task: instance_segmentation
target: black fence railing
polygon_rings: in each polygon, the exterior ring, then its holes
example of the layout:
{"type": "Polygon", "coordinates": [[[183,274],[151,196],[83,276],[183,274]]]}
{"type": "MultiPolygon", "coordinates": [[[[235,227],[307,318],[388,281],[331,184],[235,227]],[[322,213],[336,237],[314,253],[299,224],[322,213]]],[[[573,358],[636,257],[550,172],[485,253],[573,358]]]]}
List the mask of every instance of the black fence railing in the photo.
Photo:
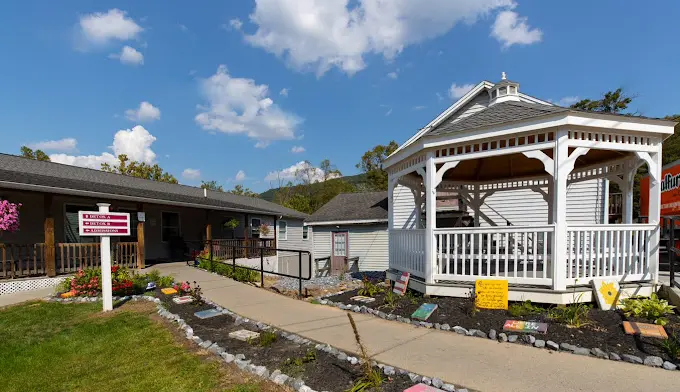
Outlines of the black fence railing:
{"type": "Polygon", "coordinates": [[[680,248],[678,242],[680,242],[680,233],[676,233],[676,230],[680,230],[680,216],[664,216],[662,219],[662,242],[666,242],[665,243],[670,279],[670,286],[680,288],[680,282],[677,281],[675,275],[680,268],[679,260],[677,256],[680,254],[680,248]]]}
{"type": "MultiPolygon", "coordinates": [[[[224,249],[227,245],[210,240],[200,242],[199,251],[193,251],[187,258],[187,263],[195,265],[199,260],[208,261],[210,270],[214,270],[215,263],[230,265],[234,271],[238,268],[259,272],[261,288],[265,286],[264,277],[267,274],[297,279],[299,282],[299,296],[303,296],[303,281],[311,280],[312,276],[312,259],[310,251],[302,250],[285,249],[270,247],[260,247],[233,245],[229,245],[230,250],[227,254],[231,257],[224,257],[225,254],[224,249]],[[277,255],[281,252],[286,253],[287,262],[290,262],[291,255],[297,255],[298,267],[298,275],[279,272],[278,260],[276,260],[276,268],[270,269],[265,269],[265,258],[271,256],[277,255]],[[259,268],[249,265],[245,265],[244,262],[250,263],[259,259],[259,268]],[[306,255],[306,269],[307,273],[303,275],[303,255],[306,255]],[[237,257],[243,254],[243,249],[248,249],[248,257],[237,257]],[[217,251],[219,246],[220,251],[217,251]]],[[[199,242],[195,241],[194,246],[199,242]]]]}

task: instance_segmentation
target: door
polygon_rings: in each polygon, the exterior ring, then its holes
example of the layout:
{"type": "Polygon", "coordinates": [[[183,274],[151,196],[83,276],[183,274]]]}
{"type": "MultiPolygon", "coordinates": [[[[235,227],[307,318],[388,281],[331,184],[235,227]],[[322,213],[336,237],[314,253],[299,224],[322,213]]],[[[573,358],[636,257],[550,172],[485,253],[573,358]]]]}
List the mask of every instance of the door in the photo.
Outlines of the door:
{"type": "Polygon", "coordinates": [[[334,276],[346,270],[347,257],[349,253],[348,242],[348,232],[332,232],[332,242],[331,265],[331,272],[334,276]]]}

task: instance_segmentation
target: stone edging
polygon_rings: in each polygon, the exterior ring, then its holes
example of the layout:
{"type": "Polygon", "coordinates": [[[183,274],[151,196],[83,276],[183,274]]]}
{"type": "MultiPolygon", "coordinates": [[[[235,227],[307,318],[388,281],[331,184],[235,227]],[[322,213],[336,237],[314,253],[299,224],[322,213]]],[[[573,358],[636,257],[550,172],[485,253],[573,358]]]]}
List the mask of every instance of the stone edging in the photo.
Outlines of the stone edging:
{"type": "MultiPolygon", "coordinates": [[[[178,328],[184,331],[186,339],[194,343],[221,358],[227,363],[233,363],[241,369],[262,378],[267,379],[279,385],[286,385],[298,392],[317,392],[303,383],[301,379],[288,376],[277,369],[272,372],[264,366],[256,366],[242,354],[230,354],[221,346],[208,340],[204,340],[194,334],[193,328],[177,315],[169,312],[164,306],[159,298],[145,295],[133,295],[122,297],[114,297],[114,301],[119,300],[130,300],[135,301],[144,300],[156,303],[157,313],[162,317],[177,324],[178,328]]],[[[312,346],[318,351],[323,351],[334,356],[339,360],[348,362],[353,365],[361,363],[361,359],[350,355],[327,344],[316,344],[310,340],[297,335],[280,330],[261,322],[257,322],[241,316],[203,297],[204,302],[225,314],[233,317],[235,325],[246,325],[254,329],[267,330],[276,333],[282,337],[297,344],[312,346]]],[[[372,361],[373,366],[379,367],[386,376],[392,376],[396,374],[407,375],[414,384],[421,383],[434,386],[448,392],[469,392],[463,388],[456,389],[452,384],[444,383],[441,379],[429,377],[413,373],[384,364],[372,361]]],[[[70,298],[46,297],[45,300],[49,302],[74,303],[95,302],[100,301],[102,297],[78,297],[70,298]]]]}
{"type": "Polygon", "coordinates": [[[589,349],[565,343],[557,343],[550,340],[546,341],[538,339],[534,336],[529,334],[520,335],[514,334],[499,333],[492,328],[488,333],[477,329],[467,329],[460,326],[451,326],[447,324],[432,323],[410,319],[376,310],[362,305],[347,305],[340,302],[334,302],[326,298],[339,295],[353,290],[348,290],[314,298],[320,304],[358,313],[369,314],[387,320],[400,322],[418,327],[454,332],[462,335],[488,339],[511,343],[520,342],[538,348],[545,348],[549,350],[565,352],[573,354],[617,361],[624,361],[629,363],[661,368],[672,371],[679,369],[678,366],[657,356],[648,356],[643,359],[637,356],[612,352],[608,353],[598,348],[589,349]]]}

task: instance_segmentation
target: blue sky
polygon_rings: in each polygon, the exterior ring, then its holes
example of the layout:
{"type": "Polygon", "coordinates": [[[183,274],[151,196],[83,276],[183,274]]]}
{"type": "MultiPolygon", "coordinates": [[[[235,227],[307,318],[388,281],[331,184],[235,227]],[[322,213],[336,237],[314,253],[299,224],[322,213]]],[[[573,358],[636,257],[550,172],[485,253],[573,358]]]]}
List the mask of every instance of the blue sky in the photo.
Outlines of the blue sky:
{"type": "Polygon", "coordinates": [[[680,112],[678,94],[680,53],[676,50],[680,29],[677,20],[680,3],[671,0],[644,3],[624,1],[431,0],[427,1],[319,0],[206,1],[195,4],[159,1],[80,1],[58,2],[23,0],[0,4],[0,39],[2,86],[0,90],[2,153],[17,153],[22,144],[44,148],[56,161],[94,167],[123,151],[138,160],[158,163],[185,184],[196,185],[202,180],[215,180],[230,188],[238,182],[260,192],[269,188],[275,171],[289,177],[298,163],[306,159],[315,164],[328,157],[345,175],[358,173],[355,165],[368,148],[394,140],[403,142],[453,102],[466,86],[484,79],[496,81],[504,70],[527,94],[568,104],[578,97],[597,97],[607,90],[623,87],[636,97],[632,109],[650,117],[680,112]]]}

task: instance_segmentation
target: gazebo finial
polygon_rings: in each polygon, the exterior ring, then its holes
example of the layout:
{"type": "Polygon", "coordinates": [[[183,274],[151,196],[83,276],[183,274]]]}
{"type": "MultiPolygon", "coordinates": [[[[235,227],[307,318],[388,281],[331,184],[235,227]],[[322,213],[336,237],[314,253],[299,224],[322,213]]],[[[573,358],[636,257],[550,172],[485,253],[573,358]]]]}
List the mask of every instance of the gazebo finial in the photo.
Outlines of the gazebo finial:
{"type": "Polygon", "coordinates": [[[502,80],[506,80],[507,79],[506,77],[506,73],[504,72],[502,72],[502,80]]]}

